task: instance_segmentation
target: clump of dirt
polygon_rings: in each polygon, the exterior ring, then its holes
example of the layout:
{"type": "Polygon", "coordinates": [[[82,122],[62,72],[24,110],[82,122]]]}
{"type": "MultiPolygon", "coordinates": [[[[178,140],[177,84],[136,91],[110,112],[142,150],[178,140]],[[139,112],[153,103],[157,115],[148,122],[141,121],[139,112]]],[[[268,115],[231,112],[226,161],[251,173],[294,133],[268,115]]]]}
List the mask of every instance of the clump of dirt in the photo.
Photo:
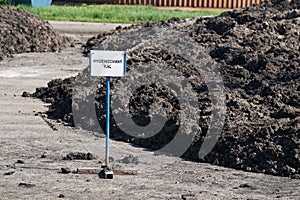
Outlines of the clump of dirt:
{"type": "MultiPolygon", "coordinates": [[[[85,52],[98,47],[99,43],[109,39],[111,35],[126,31],[143,27],[168,27],[186,34],[204,47],[218,64],[225,85],[227,109],[225,124],[218,142],[213,149],[202,161],[242,170],[285,176],[300,174],[300,67],[300,5],[299,1],[272,0],[244,9],[227,12],[217,17],[193,19],[174,19],[158,23],[147,23],[133,26],[128,28],[119,28],[115,31],[99,35],[90,39],[85,46],[85,52]]],[[[129,105],[132,118],[137,124],[146,125],[149,121],[149,105],[158,100],[167,111],[167,121],[164,127],[157,135],[147,138],[136,138],[125,133],[119,128],[112,115],[111,133],[113,138],[124,141],[131,142],[150,149],[158,149],[172,140],[180,123],[180,105],[174,93],[158,83],[141,87],[132,95],[129,105]]],[[[195,129],[196,134],[195,141],[182,157],[199,162],[198,153],[211,121],[211,103],[206,85],[202,78],[186,60],[179,56],[157,49],[145,49],[130,52],[127,61],[128,71],[134,71],[135,67],[151,63],[161,64],[172,67],[179,71],[189,80],[198,99],[200,114],[199,124],[187,125],[195,129]]],[[[72,116],[71,102],[72,82],[74,85],[74,78],[63,80],[69,84],[63,93],[60,89],[66,84],[60,80],[55,80],[57,86],[38,89],[33,96],[40,97],[43,92],[48,97],[56,99],[50,109],[55,109],[54,113],[65,113],[56,116],[72,116]]],[[[101,127],[105,130],[105,82],[102,78],[98,83],[97,104],[97,114],[101,127]]],[[[78,74],[78,78],[88,79],[87,73],[78,74]]],[[[112,79],[112,89],[118,80],[112,79]]],[[[82,83],[85,87],[89,84],[82,83]]]]}
{"type": "Polygon", "coordinates": [[[89,153],[77,152],[70,152],[72,153],[68,153],[65,157],[64,155],[63,160],[93,160],[97,158],[98,157],[93,154],[88,152],[89,153]]]}
{"type": "Polygon", "coordinates": [[[49,109],[47,112],[48,115],[54,117],[52,118],[61,119],[68,123],[73,123],[72,116],[72,90],[73,84],[75,80],[75,77],[71,77],[63,80],[61,79],[57,79],[50,81],[47,85],[47,87],[37,88],[35,93],[34,94],[30,94],[27,92],[23,92],[22,96],[25,97],[34,97],[38,98],[47,103],[50,103],[49,109]]]}
{"type": "Polygon", "coordinates": [[[36,16],[27,12],[22,9],[15,8],[4,6],[0,6],[0,61],[7,57],[10,57],[14,54],[33,52],[56,52],[61,50],[65,47],[66,39],[62,37],[54,31],[49,23],[42,20],[36,16]]]}

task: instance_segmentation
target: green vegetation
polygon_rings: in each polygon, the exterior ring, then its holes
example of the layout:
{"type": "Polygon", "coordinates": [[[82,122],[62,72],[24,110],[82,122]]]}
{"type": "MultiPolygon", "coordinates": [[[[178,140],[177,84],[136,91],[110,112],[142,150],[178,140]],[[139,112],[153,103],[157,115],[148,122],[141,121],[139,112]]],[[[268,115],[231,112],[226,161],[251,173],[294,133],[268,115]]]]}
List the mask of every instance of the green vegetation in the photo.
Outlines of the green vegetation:
{"type": "Polygon", "coordinates": [[[11,1],[9,0],[0,0],[0,5],[10,5],[11,3],[11,1]]]}
{"type": "MultiPolygon", "coordinates": [[[[34,8],[28,5],[19,5],[15,7],[24,9],[36,15],[45,20],[73,21],[95,22],[126,23],[154,22],[169,19],[174,17],[183,18],[187,18],[203,16],[212,15],[219,15],[222,11],[219,10],[215,11],[194,11],[170,10],[159,10],[152,6],[135,6],[101,5],[89,5],[83,4],[80,6],[59,6],[53,5],[48,7],[40,8],[34,8]]],[[[0,4],[4,2],[8,2],[10,0],[0,0],[0,4]]]]}

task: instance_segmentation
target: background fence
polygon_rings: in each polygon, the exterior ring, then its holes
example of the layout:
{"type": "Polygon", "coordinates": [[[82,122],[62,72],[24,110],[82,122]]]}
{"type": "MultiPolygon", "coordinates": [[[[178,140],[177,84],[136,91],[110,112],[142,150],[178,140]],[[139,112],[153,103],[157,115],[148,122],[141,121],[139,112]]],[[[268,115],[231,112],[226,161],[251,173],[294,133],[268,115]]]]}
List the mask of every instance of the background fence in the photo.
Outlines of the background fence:
{"type": "Polygon", "coordinates": [[[135,5],[146,5],[165,6],[169,6],[186,7],[190,7],[209,8],[237,8],[248,7],[253,4],[255,3],[257,4],[261,3],[262,0],[118,0],[118,4],[135,5]]]}
{"type": "Polygon", "coordinates": [[[90,4],[105,4],[103,3],[110,4],[131,5],[144,5],[165,6],[187,7],[204,8],[228,8],[230,9],[235,8],[239,8],[248,7],[253,4],[257,4],[261,3],[262,0],[77,0],[65,1],[53,0],[53,3],[58,4],[79,4],[83,3],[90,4]]]}

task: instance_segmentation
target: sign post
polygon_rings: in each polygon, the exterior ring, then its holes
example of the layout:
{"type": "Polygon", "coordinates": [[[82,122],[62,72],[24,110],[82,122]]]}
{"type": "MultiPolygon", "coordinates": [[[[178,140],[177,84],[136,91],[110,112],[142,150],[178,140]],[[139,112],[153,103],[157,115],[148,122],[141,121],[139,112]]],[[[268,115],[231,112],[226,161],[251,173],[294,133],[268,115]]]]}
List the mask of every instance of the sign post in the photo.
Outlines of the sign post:
{"type": "Polygon", "coordinates": [[[106,77],[106,143],[105,160],[105,164],[108,168],[109,166],[109,146],[110,130],[110,77],[106,77]]]}
{"type": "Polygon", "coordinates": [[[95,50],[91,50],[89,58],[89,67],[90,65],[91,76],[102,76],[106,77],[106,140],[105,161],[105,165],[103,171],[104,178],[113,179],[113,173],[109,166],[109,149],[110,127],[110,77],[121,77],[125,75],[126,67],[126,51],[107,51],[95,50]]]}

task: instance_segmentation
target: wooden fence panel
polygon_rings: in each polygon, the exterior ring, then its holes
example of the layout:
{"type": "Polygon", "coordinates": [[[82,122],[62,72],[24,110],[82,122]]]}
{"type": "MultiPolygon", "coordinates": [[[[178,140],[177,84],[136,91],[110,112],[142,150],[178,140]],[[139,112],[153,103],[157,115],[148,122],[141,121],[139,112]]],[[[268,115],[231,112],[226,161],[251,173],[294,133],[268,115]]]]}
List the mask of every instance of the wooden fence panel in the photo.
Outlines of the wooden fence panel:
{"type": "Polygon", "coordinates": [[[52,0],[53,4],[66,4],[70,3],[75,4],[80,4],[84,3],[89,4],[101,4],[106,3],[110,4],[131,5],[145,5],[166,6],[190,7],[209,8],[228,8],[230,9],[235,8],[239,8],[248,7],[254,4],[259,4],[263,1],[261,0],[68,0],[70,1],[64,0],[52,0]]]}
{"type": "Polygon", "coordinates": [[[232,0],[232,7],[233,9],[238,8],[236,6],[237,0],[232,0]]]}

